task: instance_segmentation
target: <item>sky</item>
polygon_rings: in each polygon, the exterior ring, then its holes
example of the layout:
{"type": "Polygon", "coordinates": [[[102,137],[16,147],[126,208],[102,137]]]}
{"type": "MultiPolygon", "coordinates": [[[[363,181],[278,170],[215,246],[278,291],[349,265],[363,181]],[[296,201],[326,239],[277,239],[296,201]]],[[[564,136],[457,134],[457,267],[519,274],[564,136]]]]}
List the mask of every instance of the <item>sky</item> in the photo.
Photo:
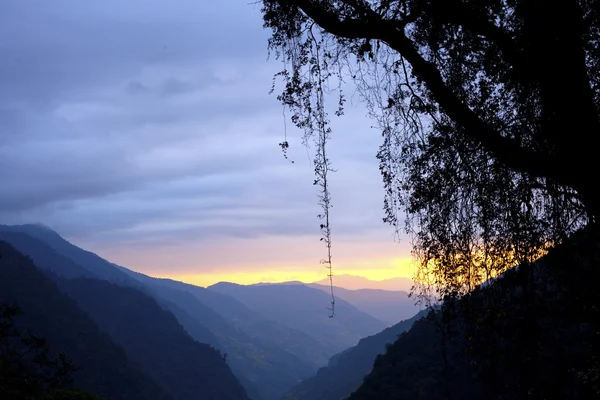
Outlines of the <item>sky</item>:
{"type": "MultiPolygon", "coordinates": [[[[319,235],[317,191],[313,185],[312,150],[301,145],[301,133],[295,129],[274,95],[269,95],[273,74],[282,68],[281,62],[267,57],[268,30],[263,30],[259,5],[239,0],[104,0],[98,3],[76,0],[2,0],[0,8],[0,224],[41,223],[51,227],[73,243],[118,264],[154,276],[168,277],[205,286],[223,280],[245,283],[297,280],[308,282],[322,279],[326,273],[319,261],[325,254],[319,235]],[[288,137],[290,162],[284,158],[278,144],[288,137]]],[[[329,151],[336,171],[331,178],[334,274],[354,274],[377,280],[399,276],[412,277],[408,240],[395,241],[393,229],[382,222],[383,189],[375,157],[381,138],[358,98],[351,97],[345,117],[334,121],[329,151]]]]}

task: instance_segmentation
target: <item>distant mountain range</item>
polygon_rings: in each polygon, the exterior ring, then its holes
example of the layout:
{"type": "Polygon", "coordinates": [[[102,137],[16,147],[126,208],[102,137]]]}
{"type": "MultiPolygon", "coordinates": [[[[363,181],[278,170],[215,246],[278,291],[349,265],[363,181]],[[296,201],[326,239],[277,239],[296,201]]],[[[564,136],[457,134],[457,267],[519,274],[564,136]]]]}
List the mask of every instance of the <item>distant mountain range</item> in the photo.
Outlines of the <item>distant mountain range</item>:
{"type": "MultiPolygon", "coordinates": [[[[57,290],[86,322],[90,337],[103,337],[104,345],[86,344],[80,348],[109,348],[122,349],[120,355],[110,357],[122,366],[97,365],[103,358],[90,350],[87,358],[74,356],[88,372],[94,371],[106,377],[106,384],[100,380],[95,387],[81,375],[80,386],[90,392],[115,399],[178,399],[197,398],[198,393],[212,393],[208,398],[234,400],[278,400],[293,387],[313,375],[337,353],[357,344],[361,338],[380,332],[410,310],[402,292],[368,291],[345,291],[338,288],[335,318],[329,318],[329,296],[319,285],[287,284],[245,286],[223,283],[204,288],[171,280],[153,278],[114,264],[63,239],[58,233],[39,225],[0,226],[0,241],[6,241],[4,251],[18,259],[18,252],[27,255],[31,261],[21,258],[19,263],[31,265],[9,270],[4,267],[0,270],[0,279],[8,288],[16,278],[25,287],[21,292],[0,291],[0,299],[26,303],[36,288],[28,284],[37,280],[20,277],[22,270],[34,275],[31,269],[34,264],[42,272],[36,279],[57,290]],[[110,386],[112,371],[122,371],[129,383],[110,386]],[[386,311],[386,302],[390,303],[390,310],[386,311]],[[391,311],[395,302],[398,310],[391,311]]],[[[34,307],[26,307],[32,315],[52,312],[38,301],[34,307]]],[[[45,333],[51,321],[47,318],[33,327],[45,333]]],[[[69,352],[69,340],[57,340],[58,347],[69,352]]],[[[63,337],[70,335],[70,324],[62,322],[63,337]]],[[[60,312],[65,306],[60,305],[55,311],[60,312]]]]}
{"type": "MultiPolygon", "coordinates": [[[[415,300],[409,297],[409,293],[405,291],[386,290],[376,289],[362,289],[350,290],[336,286],[334,289],[334,296],[344,300],[361,310],[385,322],[390,326],[395,324],[400,321],[410,318],[422,309],[415,305],[415,300]]],[[[307,285],[330,294],[331,288],[329,286],[314,283],[307,285]]]]}
{"type": "MultiPolygon", "coordinates": [[[[358,276],[350,275],[335,275],[333,278],[333,282],[334,286],[344,288],[349,290],[366,289],[375,289],[393,291],[401,291],[410,292],[413,282],[411,279],[403,277],[398,277],[377,281],[358,276]]],[[[314,283],[326,286],[330,286],[330,279],[326,278],[314,283]]]]}
{"type": "Polygon", "coordinates": [[[386,324],[379,320],[359,310],[351,304],[340,299],[336,303],[336,317],[331,319],[328,309],[330,299],[328,295],[322,291],[305,285],[256,285],[246,286],[230,283],[222,282],[211,286],[207,288],[233,297],[248,307],[272,320],[281,322],[285,325],[310,335],[326,346],[329,356],[354,345],[363,337],[371,335],[385,329],[386,324]]]}
{"type": "MultiPolygon", "coordinates": [[[[341,287],[334,286],[334,297],[352,305],[359,310],[372,316],[384,322],[387,326],[391,326],[402,320],[408,319],[420,311],[422,307],[415,305],[415,300],[409,297],[408,291],[373,289],[356,289],[352,290],[341,287]]],[[[298,281],[290,281],[279,283],[261,283],[250,286],[294,286],[303,285],[320,290],[328,294],[328,299],[323,301],[330,301],[331,288],[328,284],[310,283],[306,284],[298,281]]],[[[355,278],[365,279],[360,277],[355,278]]]]}

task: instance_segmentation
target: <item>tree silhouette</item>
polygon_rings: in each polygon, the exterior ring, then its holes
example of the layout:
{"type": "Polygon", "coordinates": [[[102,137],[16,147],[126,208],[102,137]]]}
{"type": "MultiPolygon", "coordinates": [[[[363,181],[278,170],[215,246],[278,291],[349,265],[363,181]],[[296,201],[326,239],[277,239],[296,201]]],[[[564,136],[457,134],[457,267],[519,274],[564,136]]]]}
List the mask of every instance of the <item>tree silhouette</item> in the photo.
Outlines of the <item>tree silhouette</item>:
{"type": "Polygon", "coordinates": [[[597,168],[596,136],[600,133],[600,2],[596,0],[566,0],[558,2],[526,0],[262,0],[263,24],[272,31],[268,49],[284,62],[284,70],[275,75],[286,83],[279,99],[293,111],[292,121],[303,130],[305,143],[313,139],[317,146],[317,182],[324,183],[330,163],[323,150],[330,133],[324,94],[337,91],[336,116],[344,113],[345,89],[353,82],[384,137],[377,155],[386,192],[384,221],[409,232],[420,267],[415,280],[423,284],[422,295],[432,286],[437,299],[463,294],[509,267],[536,259],[582,226],[594,226],[600,217],[600,196],[593,173],[597,168]]]}
{"type": "Polygon", "coordinates": [[[62,352],[55,358],[51,357],[45,339],[34,334],[24,332],[18,328],[15,322],[15,318],[22,314],[19,306],[0,303],[0,398],[10,400],[32,400],[36,399],[49,400],[94,400],[99,398],[90,394],[70,390],[66,390],[72,382],[71,375],[76,369],[62,352]]]}

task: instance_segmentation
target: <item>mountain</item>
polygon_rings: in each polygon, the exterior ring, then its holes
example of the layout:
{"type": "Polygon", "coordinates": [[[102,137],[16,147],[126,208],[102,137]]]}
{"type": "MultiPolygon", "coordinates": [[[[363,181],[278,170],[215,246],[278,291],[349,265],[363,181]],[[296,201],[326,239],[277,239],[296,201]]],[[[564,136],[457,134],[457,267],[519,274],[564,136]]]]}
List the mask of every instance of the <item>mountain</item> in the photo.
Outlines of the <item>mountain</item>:
{"type": "Polygon", "coordinates": [[[417,322],[380,356],[376,359],[373,369],[358,390],[350,396],[349,400],[442,399],[472,399],[495,398],[518,399],[600,399],[600,361],[596,355],[600,353],[600,295],[597,284],[600,280],[600,247],[594,237],[576,236],[559,245],[538,261],[511,269],[489,284],[481,287],[471,294],[455,301],[444,303],[444,313],[436,312],[417,322]]]}
{"type": "MultiPolygon", "coordinates": [[[[356,308],[381,320],[389,324],[390,326],[398,322],[409,318],[419,311],[419,307],[415,305],[415,301],[408,297],[408,292],[376,289],[360,289],[350,290],[340,287],[334,287],[334,296],[344,300],[356,307],[356,308]]],[[[307,286],[321,290],[327,293],[331,290],[329,286],[314,283],[307,286]]]]}
{"type": "Polygon", "coordinates": [[[72,244],[63,238],[56,232],[42,225],[36,224],[27,224],[23,225],[0,225],[0,234],[15,233],[25,234],[44,243],[49,246],[60,255],[67,258],[80,267],[84,276],[96,277],[120,284],[131,286],[140,286],[136,281],[112,264],[93,253],[82,249],[72,244]]]}
{"type": "Polygon", "coordinates": [[[0,302],[15,303],[22,309],[23,315],[16,320],[19,328],[32,331],[46,339],[49,347],[54,353],[65,352],[81,370],[74,374],[74,386],[78,389],[116,400],[166,400],[171,398],[150,377],[142,372],[137,364],[129,359],[122,348],[114,343],[71,298],[62,293],[52,281],[38,270],[31,260],[24,256],[6,242],[0,240],[0,302]]]}
{"type": "MultiPolygon", "coordinates": [[[[334,286],[351,290],[362,289],[373,289],[410,292],[413,282],[410,278],[398,277],[377,281],[371,280],[363,277],[351,275],[336,275],[333,279],[334,286]]],[[[329,277],[313,283],[320,285],[330,286],[329,277]]]]}
{"type": "Polygon", "coordinates": [[[159,286],[186,291],[193,295],[204,304],[216,312],[232,325],[249,336],[259,340],[265,344],[275,345],[291,353],[316,369],[326,364],[328,359],[327,355],[329,350],[313,337],[299,330],[292,329],[278,322],[271,320],[256,312],[251,310],[232,296],[197,286],[168,279],[155,279],[159,286]]]}
{"type": "Polygon", "coordinates": [[[361,339],[357,345],[342,352],[331,358],[328,366],[320,369],[316,375],[302,382],[293,388],[284,396],[284,400],[336,400],[345,398],[360,386],[365,376],[371,371],[375,358],[384,352],[387,345],[392,343],[404,332],[409,330],[414,322],[425,316],[427,312],[423,311],[411,318],[400,322],[375,335],[361,339]]]}
{"type": "Polygon", "coordinates": [[[70,259],[61,255],[45,243],[27,234],[17,231],[3,230],[4,226],[0,226],[0,239],[9,243],[21,253],[25,254],[31,258],[37,267],[45,271],[50,271],[56,275],[68,278],[76,278],[85,277],[94,278],[99,276],[90,271],[82,267],[70,259]]]}
{"type": "MultiPolygon", "coordinates": [[[[196,321],[207,327],[217,342],[213,345],[228,354],[228,362],[235,374],[239,378],[253,400],[277,400],[289,389],[314,373],[320,365],[315,365],[314,361],[306,362],[285,349],[258,337],[249,334],[235,326],[241,320],[253,318],[250,310],[251,316],[243,316],[245,307],[231,297],[215,293],[210,293],[204,288],[164,279],[153,278],[133,271],[127,272],[145,284],[161,298],[176,306],[196,321]],[[224,318],[227,314],[222,315],[206,305],[200,298],[205,301],[212,297],[211,301],[223,301],[217,308],[228,305],[239,313],[232,324],[224,318]]],[[[179,319],[181,323],[192,334],[188,321],[179,319]]],[[[286,337],[273,340],[281,343],[286,337]]],[[[292,330],[282,327],[287,334],[292,330]]],[[[269,335],[276,335],[277,331],[273,330],[269,335]]],[[[265,317],[256,317],[263,321],[265,317]]]]}
{"type": "Polygon", "coordinates": [[[92,279],[61,280],[59,286],[80,305],[113,340],[124,348],[127,355],[141,366],[143,370],[176,399],[183,400],[197,399],[201,392],[203,398],[229,400],[247,400],[248,398],[243,388],[234,376],[221,353],[209,345],[200,343],[191,338],[170,311],[165,310],[151,297],[135,288],[118,286],[109,282],[92,279]]]}
{"type": "MultiPolygon", "coordinates": [[[[134,287],[153,297],[160,306],[169,310],[192,338],[202,343],[206,343],[227,354],[227,362],[253,400],[276,400],[293,386],[316,372],[326,361],[325,356],[316,357],[323,363],[307,362],[276,344],[277,340],[269,340],[254,336],[241,330],[216,311],[207,306],[189,291],[192,285],[165,281],[153,278],[131,271],[105,260],[94,254],[78,248],[47,228],[34,224],[15,226],[0,226],[0,236],[14,242],[44,270],[62,277],[95,277],[129,287],[134,287]]],[[[238,314],[243,314],[244,306],[229,296],[221,295],[218,300],[226,304],[238,303],[238,314]]],[[[287,336],[277,339],[281,343],[302,333],[293,333],[279,330],[287,336]]],[[[278,329],[265,322],[266,330],[272,338],[277,334],[278,329]]],[[[312,342],[300,346],[309,350],[312,342]]],[[[214,297],[219,294],[210,292],[210,296],[214,297]]],[[[260,330],[258,324],[255,329],[260,330]]]]}
{"type": "Polygon", "coordinates": [[[233,297],[248,307],[272,320],[276,321],[294,329],[302,331],[326,345],[332,355],[356,344],[361,338],[378,332],[387,327],[385,323],[359,310],[347,302],[339,299],[336,303],[336,314],[334,318],[330,318],[330,313],[327,308],[330,303],[330,297],[323,291],[303,285],[258,285],[244,286],[231,283],[221,282],[207,288],[233,297]]]}

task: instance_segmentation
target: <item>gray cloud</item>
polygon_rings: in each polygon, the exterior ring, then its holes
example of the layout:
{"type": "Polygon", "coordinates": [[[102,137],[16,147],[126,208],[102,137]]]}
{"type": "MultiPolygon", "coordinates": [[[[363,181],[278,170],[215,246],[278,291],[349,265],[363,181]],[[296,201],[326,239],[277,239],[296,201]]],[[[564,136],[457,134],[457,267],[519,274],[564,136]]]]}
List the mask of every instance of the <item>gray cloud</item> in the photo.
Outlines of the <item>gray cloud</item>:
{"type": "MultiPolygon", "coordinates": [[[[0,218],[4,223],[43,222],[69,236],[107,247],[112,243],[190,243],[226,237],[254,239],[270,235],[318,235],[316,191],[312,184],[311,156],[300,144],[300,133],[284,121],[276,96],[268,96],[272,75],[281,66],[276,62],[265,62],[267,32],[263,30],[258,7],[232,0],[214,2],[145,0],[89,2],[58,0],[32,3],[9,0],[0,5],[0,163],[0,218]],[[287,130],[292,147],[289,153],[295,164],[285,161],[277,146],[287,130]]],[[[389,232],[381,223],[382,190],[375,160],[378,138],[361,108],[356,108],[336,124],[330,153],[338,171],[332,178],[334,231],[349,236],[389,232]]]]}

